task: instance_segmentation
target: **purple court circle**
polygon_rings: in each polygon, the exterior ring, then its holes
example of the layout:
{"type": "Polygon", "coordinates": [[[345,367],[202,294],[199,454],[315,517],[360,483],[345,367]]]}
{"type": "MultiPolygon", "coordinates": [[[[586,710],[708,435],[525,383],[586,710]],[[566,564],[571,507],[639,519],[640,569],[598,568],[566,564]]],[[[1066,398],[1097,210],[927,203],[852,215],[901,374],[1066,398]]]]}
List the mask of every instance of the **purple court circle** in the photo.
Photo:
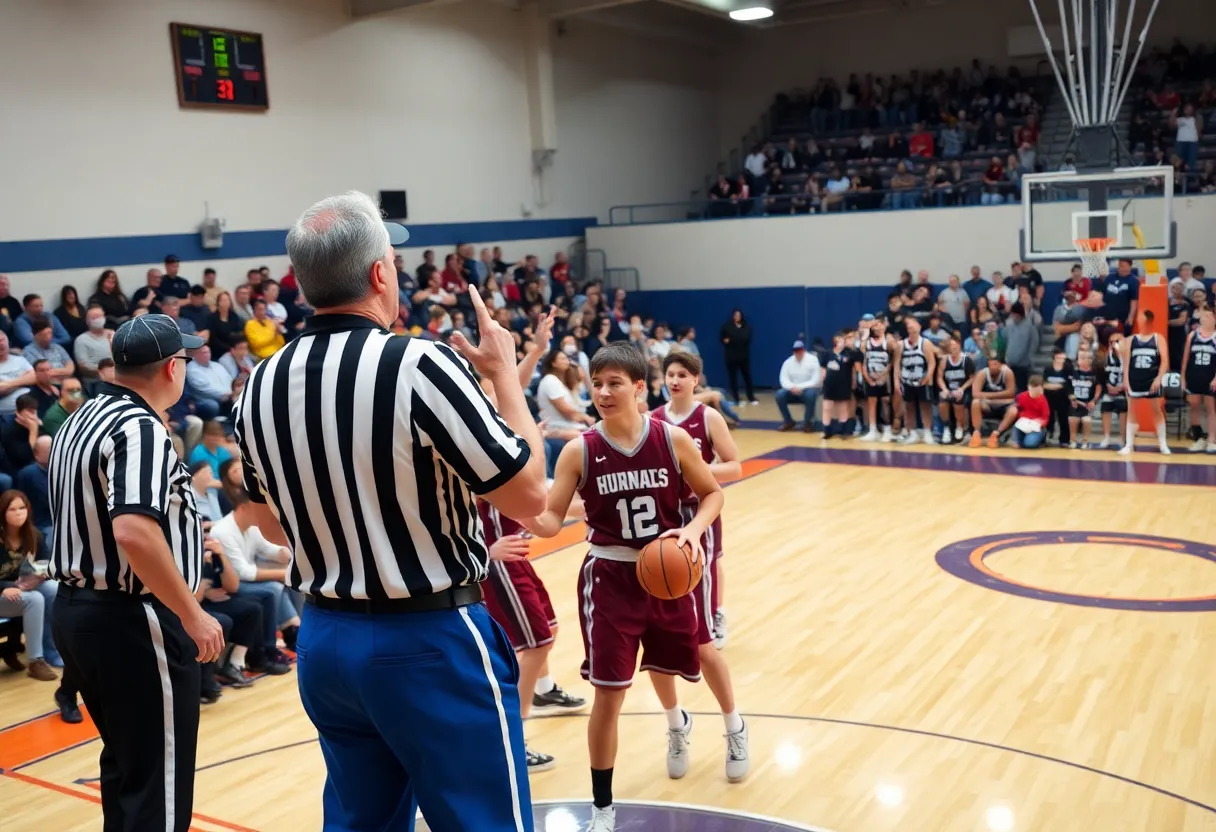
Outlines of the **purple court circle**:
{"type": "Polygon", "coordinates": [[[1127,611],[1164,612],[1199,612],[1216,611],[1216,596],[1208,596],[1174,599],[1147,599],[1094,596],[1061,592],[1016,582],[993,571],[984,564],[985,558],[1002,551],[1030,546],[1077,544],[1121,545],[1152,548],[1166,553],[1192,556],[1216,564],[1216,547],[1196,541],[1120,532],[1064,531],[1039,531],[992,535],[967,539],[950,544],[937,552],[936,561],[943,570],[965,581],[988,589],[1030,599],[1088,607],[1127,611]]]}
{"type": "MultiPolygon", "coordinates": [[[[617,801],[616,829],[643,830],[647,832],[830,832],[825,829],[765,816],[710,807],[675,803],[636,801],[617,801]]],[[[591,803],[586,800],[539,800],[533,802],[534,828],[539,832],[583,832],[591,818],[591,803]]],[[[427,828],[424,820],[418,824],[418,829],[424,832],[427,828]]]]}

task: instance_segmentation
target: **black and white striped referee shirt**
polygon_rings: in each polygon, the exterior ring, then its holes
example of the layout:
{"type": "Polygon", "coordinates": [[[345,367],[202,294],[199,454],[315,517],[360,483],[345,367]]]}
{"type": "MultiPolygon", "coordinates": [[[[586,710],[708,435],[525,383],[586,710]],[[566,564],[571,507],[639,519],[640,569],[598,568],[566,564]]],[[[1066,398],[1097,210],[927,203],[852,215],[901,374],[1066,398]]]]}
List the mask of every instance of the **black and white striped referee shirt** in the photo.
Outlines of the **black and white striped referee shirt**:
{"type": "Polygon", "coordinates": [[[136,393],[120,386],[104,385],[102,392],[71,415],[54,437],[48,469],[50,500],[54,529],[50,577],[74,586],[96,590],[119,590],[134,594],[148,593],[115,542],[112,519],[124,513],[142,513],[159,521],[176,565],[192,592],[199,586],[202,563],[202,529],[190,476],[177,454],[159,415],[136,393]]]}
{"type": "Polygon", "coordinates": [[[238,401],[234,419],[245,470],[245,483],[252,499],[270,502],[293,549],[287,585],[309,594],[344,599],[405,598],[481,582],[487,573],[487,552],[474,498],[504,485],[528,463],[530,447],[501,420],[460,357],[444,344],[392,334],[367,318],[355,315],[316,315],[308,321],[302,335],[255,368],[238,401]]]}

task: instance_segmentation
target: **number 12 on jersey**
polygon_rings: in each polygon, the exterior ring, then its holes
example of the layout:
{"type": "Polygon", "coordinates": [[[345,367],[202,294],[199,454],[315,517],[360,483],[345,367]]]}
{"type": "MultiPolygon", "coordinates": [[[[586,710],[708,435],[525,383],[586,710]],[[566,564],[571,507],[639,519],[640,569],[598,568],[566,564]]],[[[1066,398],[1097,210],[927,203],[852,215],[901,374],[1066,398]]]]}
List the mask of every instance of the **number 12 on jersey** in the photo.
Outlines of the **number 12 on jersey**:
{"type": "Polygon", "coordinates": [[[657,506],[654,497],[648,496],[637,496],[630,500],[626,498],[619,499],[616,505],[621,521],[622,532],[621,537],[625,540],[652,537],[658,534],[659,530],[658,524],[652,522],[657,514],[657,506]]]}

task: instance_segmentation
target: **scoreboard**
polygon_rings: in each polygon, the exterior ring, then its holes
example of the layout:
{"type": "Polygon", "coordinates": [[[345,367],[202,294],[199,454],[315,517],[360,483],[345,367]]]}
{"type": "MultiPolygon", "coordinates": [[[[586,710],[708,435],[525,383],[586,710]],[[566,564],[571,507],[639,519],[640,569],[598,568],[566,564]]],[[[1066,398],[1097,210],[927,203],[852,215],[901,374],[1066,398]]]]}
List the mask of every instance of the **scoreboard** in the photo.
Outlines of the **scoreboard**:
{"type": "Polygon", "coordinates": [[[179,103],[181,107],[265,111],[269,106],[262,35],[253,33],[171,22],[170,31],[179,103]]]}

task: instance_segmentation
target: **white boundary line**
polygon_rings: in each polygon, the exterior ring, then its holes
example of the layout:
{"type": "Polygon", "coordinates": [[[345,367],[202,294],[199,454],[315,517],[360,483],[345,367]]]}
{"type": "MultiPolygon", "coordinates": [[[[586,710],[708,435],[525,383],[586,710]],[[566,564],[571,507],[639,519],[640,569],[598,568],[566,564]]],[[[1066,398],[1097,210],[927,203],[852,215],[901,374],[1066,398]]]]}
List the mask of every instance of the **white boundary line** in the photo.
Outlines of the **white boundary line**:
{"type": "MultiPolygon", "coordinates": [[[[702,805],[661,801],[629,800],[614,800],[614,806],[630,806],[653,807],[688,810],[728,817],[736,817],[774,824],[802,832],[833,832],[825,827],[810,826],[780,818],[743,811],[725,809],[702,805]]],[[[589,799],[544,799],[546,800],[532,800],[533,806],[561,806],[571,804],[591,804],[589,799]]]]}

